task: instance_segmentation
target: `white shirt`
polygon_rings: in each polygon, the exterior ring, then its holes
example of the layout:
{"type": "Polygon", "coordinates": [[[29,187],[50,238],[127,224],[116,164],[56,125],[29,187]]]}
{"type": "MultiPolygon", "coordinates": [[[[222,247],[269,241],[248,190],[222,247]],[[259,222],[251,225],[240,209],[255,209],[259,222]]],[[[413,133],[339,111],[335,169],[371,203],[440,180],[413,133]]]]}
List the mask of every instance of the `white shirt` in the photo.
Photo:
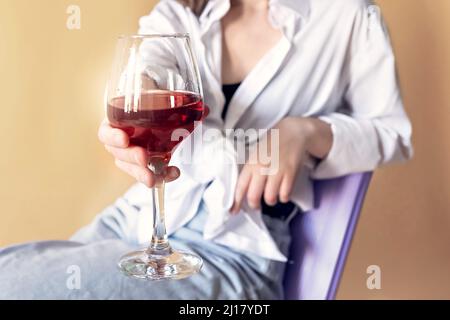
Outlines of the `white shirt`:
{"type": "MultiPolygon", "coordinates": [[[[331,124],[334,137],[332,148],[327,158],[313,167],[304,167],[295,183],[292,200],[306,212],[314,206],[311,178],[322,179],[336,177],[357,172],[371,171],[381,165],[410,158],[412,154],[410,123],[404,111],[396,77],[395,61],[388,34],[378,10],[368,0],[270,0],[269,19],[273,26],[281,30],[284,36],[275,47],[268,52],[244,80],[231,101],[226,119],[222,122],[221,115],[225,100],[221,88],[221,56],[222,50],[221,19],[230,8],[230,0],[210,0],[200,18],[175,0],[166,0],[159,3],[149,15],[141,19],[139,32],[143,34],[160,33],[189,33],[196,53],[203,82],[205,100],[211,110],[205,126],[221,128],[265,129],[273,127],[286,116],[317,117],[331,124]]],[[[279,251],[264,223],[260,212],[251,210],[245,204],[239,216],[230,216],[229,210],[233,202],[234,190],[239,171],[234,150],[225,137],[201,147],[194,146],[195,152],[192,164],[186,164],[179,160],[183,145],[174,154],[172,164],[180,167],[182,174],[180,179],[166,186],[166,222],[169,235],[182,227],[194,217],[202,198],[210,212],[205,226],[204,237],[221,244],[256,254],[269,259],[285,261],[286,257],[279,251]]],[[[124,225],[129,235],[141,243],[147,243],[151,237],[151,192],[142,185],[135,185],[117,203],[125,213],[124,225]]]]}

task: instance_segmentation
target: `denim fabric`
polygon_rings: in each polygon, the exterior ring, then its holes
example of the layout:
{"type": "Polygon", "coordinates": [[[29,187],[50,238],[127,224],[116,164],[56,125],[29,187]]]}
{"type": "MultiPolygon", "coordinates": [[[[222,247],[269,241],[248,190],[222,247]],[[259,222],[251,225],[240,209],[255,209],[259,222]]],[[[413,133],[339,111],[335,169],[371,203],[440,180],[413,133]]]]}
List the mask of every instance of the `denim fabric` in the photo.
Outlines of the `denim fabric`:
{"type": "MultiPolygon", "coordinates": [[[[207,213],[205,205],[201,204],[196,217],[170,237],[171,244],[176,249],[192,250],[203,258],[204,265],[200,273],[184,280],[151,282],[129,278],[121,274],[117,268],[117,262],[122,255],[137,248],[136,244],[128,242],[120,230],[120,210],[113,206],[108,208],[89,225],[78,232],[68,241],[51,241],[28,243],[0,249],[0,299],[226,299],[283,299],[282,283],[285,264],[235,250],[203,239],[202,232],[207,213]]],[[[288,222],[264,215],[267,226],[283,253],[287,253],[290,242],[288,222]]]]}

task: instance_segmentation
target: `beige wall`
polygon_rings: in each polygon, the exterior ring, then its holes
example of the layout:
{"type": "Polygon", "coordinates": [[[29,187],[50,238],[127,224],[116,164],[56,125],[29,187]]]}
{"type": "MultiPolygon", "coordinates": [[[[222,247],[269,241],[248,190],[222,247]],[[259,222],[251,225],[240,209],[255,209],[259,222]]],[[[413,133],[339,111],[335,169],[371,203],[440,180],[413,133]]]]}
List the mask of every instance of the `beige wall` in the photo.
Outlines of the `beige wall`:
{"type": "Polygon", "coordinates": [[[0,245],[29,240],[66,237],[83,225],[89,222],[93,216],[125,190],[131,181],[117,170],[96,138],[96,130],[103,113],[103,94],[115,47],[117,34],[136,32],[138,18],[150,11],[155,1],[141,0],[0,0],[0,80],[1,100],[0,135],[3,141],[3,150],[0,159],[0,200],[3,205],[0,215],[0,245]],[[67,6],[75,3],[81,7],[81,31],[70,31],[66,28],[67,6]]]}
{"type": "MultiPolygon", "coordinates": [[[[117,34],[135,32],[138,18],[150,10],[154,2],[150,0],[38,0],[0,0],[0,94],[1,99],[0,136],[2,140],[0,163],[0,200],[3,205],[0,214],[0,246],[24,241],[65,238],[81,226],[89,222],[95,214],[111,202],[127,188],[132,181],[113,167],[113,163],[96,139],[96,128],[102,116],[102,96],[117,34]],[[76,3],[81,7],[82,19],[81,31],[68,31],[65,26],[67,6],[76,3]]],[[[400,75],[407,108],[414,123],[416,158],[406,165],[382,169],[377,172],[369,193],[339,293],[339,298],[450,298],[450,170],[447,165],[450,161],[450,48],[450,0],[379,0],[391,29],[398,58],[400,75]],[[374,263],[382,268],[382,290],[375,292],[366,289],[366,268],[374,263]]]]}
{"type": "Polygon", "coordinates": [[[406,165],[384,168],[378,171],[372,183],[345,272],[339,298],[387,298],[450,298],[450,112],[450,0],[379,0],[389,26],[397,55],[400,76],[406,107],[413,121],[414,131],[415,159],[406,165]],[[368,291],[365,285],[367,265],[378,264],[382,270],[382,291],[368,291]]]}

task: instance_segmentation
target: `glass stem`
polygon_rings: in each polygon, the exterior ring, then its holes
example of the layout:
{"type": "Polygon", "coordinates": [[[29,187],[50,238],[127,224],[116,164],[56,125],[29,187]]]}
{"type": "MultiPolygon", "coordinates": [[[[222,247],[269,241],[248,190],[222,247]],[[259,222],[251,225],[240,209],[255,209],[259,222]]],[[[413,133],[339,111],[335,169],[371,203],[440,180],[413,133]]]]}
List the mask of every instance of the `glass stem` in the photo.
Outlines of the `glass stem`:
{"type": "Polygon", "coordinates": [[[151,242],[148,250],[148,254],[165,256],[171,254],[172,250],[169,243],[165,223],[165,214],[164,199],[165,185],[164,176],[166,172],[167,166],[166,162],[161,159],[153,159],[149,165],[149,169],[155,174],[157,181],[154,188],[152,188],[153,212],[153,233],[151,242]]]}

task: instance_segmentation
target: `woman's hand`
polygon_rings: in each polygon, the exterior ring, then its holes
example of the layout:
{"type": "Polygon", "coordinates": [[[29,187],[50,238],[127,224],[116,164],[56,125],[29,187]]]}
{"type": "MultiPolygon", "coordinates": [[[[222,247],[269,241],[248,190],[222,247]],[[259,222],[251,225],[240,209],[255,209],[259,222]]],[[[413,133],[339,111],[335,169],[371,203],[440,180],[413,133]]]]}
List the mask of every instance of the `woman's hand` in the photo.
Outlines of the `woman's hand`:
{"type": "MultiPolygon", "coordinates": [[[[268,175],[264,173],[269,165],[262,164],[257,159],[255,155],[250,155],[251,161],[244,165],[239,177],[235,194],[235,201],[230,213],[237,214],[240,210],[245,196],[250,207],[254,209],[259,209],[263,196],[265,201],[268,205],[273,206],[279,201],[286,203],[290,201],[290,197],[295,180],[308,154],[319,159],[325,158],[331,149],[333,137],[330,125],[320,120],[312,118],[289,117],[284,119],[274,128],[279,130],[279,149],[271,152],[278,152],[279,156],[279,162],[278,169],[274,174],[268,175]]],[[[267,143],[270,139],[270,130],[267,138],[258,143],[267,143]]]]}
{"type": "MultiPolygon", "coordinates": [[[[123,130],[112,128],[106,120],[102,122],[98,132],[99,140],[104,144],[107,151],[113,155],[117,167],[148,187],[151,188],[155,185],[156,179],[152,171],[147,167],[149,159],[148,155],[145,149],[137,146],[130,145],[130,141],[128,135],[123,130]]],[[[180,175],[179,169],[175,167],[169,167],[165,179],[166,182],[170,182],[176,180],[180,175]]]]}

